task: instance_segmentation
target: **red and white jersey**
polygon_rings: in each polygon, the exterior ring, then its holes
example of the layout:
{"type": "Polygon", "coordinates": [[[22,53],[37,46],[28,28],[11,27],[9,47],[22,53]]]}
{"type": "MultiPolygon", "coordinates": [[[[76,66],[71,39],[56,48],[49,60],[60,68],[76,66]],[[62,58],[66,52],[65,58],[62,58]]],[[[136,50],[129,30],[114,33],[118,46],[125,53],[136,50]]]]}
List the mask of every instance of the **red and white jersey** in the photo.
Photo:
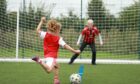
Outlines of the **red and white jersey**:
{"type": "Polygon", "coordinates": [[[63,46],[62,47],[66,44],[63,40],[62,37],[51,34],[47,32],[41,31],[40,36],[44,41],[44,46],[43,44],[44,52],[44,57],[47,58],[48,57],[57,58],[58,55],[59,45],[63,46]]]}
{"type": "Polygon", "coordinates": [[[99,34],[99,29],[98,31],[97,27],[93,26],[90,30],[87,25],[82,31],[82,36],[84,36],[84,40],[83,41],[87,43],[90,43],[95,42],[95,36],[98,36],[99,34]]]}

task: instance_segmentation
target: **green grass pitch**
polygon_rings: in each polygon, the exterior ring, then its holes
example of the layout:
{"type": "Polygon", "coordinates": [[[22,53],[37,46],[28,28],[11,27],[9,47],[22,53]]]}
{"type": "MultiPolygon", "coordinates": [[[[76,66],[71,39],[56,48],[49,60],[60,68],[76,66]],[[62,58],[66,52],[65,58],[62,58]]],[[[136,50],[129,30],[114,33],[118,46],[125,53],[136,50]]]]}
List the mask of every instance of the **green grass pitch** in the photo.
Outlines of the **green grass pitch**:
{"type": "MultiPolygon", "coordinates": [[[[98,64],[95,66],[93,66],[89,64],[84,64],[84,69],[83,80],[82,78],[83,83],[81,84],[139,84],[140,82],[140,65],[134,65],[130,64],[126,65],[122,64],[98,64]]],[[[0,84],[53,84],[53,74],[46,74],[45,72],[38,64],[34,63],[20,63],[4,62],[0,62],[0,84]]],[[[77,72],[80,65],[81,64],[75,64],[71,65],[65,64],[60,64],[60,76],[61,84],[70,84],[69,81],[69,76],[73,73],[77,72]]]]}

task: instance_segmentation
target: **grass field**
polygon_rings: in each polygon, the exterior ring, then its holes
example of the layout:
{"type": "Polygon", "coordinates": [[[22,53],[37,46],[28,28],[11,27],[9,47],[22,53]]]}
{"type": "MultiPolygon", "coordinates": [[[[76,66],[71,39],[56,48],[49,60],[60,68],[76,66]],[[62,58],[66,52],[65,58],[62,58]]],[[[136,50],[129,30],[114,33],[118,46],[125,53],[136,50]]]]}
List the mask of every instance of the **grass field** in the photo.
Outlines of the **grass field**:
{"type": "MultiPolygon", "coordinates": [[[[122,65],[116,64],[116,65],[111,64],[109,65],[99,64],[95,66],[90,65],[88,64],[84,64],[84,69],[85,69],[83,77],[83,83],[81,84],[139,84],[140,82],[140,65],[122,65]]],[[[35,63],[14,63],[0,62],[0,67],[1,65],[0,72],[0,84],[53,84],[53,74],[46,74],[44,70],[38,65],[35,63]]],[[[60,64],[60,76],[61,84],[70,84],[69,82],[69,78],[70,74],[77,72],[80,65],[81,64],[75,64],[71,65],[65,64],[60,64]]]]}
{"type": "MultiPolygon", "coordinates": [[[[97,59],[131,59],[129,60],[138,59],[139,58],[138,54],[125,54],[127,55],[123,54],[119,54],[115,53],[105,52],[100,51],[99,53],[97,50],[97,59]]],[[[23,53],[22,49],[20,49],[19,52],[19,58],[24,58],[22,57],[29,58],[30,58],[35,55],[38,55],[43,57],[43,50],[40,51],[28,49],[25,49],[23,53]]],[[[3,49],[0,48],[1,53],[0,56],[2,58],[9,58],[7,57],[11,58],[15,58],[15,53],[16,55],[15,49],[11,49],[7,50],[3,49]]],[[[69,51],[64,49],[60,49],[59,52],[59,58],[69,58],[74,54],[70,52],[69,51]]],[[[81,54],[82,58],[91,58],[91,51],[83,51],[81,54]]]]}

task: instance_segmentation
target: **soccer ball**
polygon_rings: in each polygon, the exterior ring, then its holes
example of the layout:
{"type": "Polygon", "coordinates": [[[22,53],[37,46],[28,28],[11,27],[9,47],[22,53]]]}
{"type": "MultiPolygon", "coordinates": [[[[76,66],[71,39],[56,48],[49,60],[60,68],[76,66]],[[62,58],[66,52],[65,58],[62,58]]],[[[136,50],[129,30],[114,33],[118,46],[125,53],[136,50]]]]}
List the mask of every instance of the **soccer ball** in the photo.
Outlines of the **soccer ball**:
{"type": "Polygon", "coordinates": [[[73,84],[80,84],[81,82],[81,76],[78,74],[72,74],[70,77],[70,83],[73,84]]]}

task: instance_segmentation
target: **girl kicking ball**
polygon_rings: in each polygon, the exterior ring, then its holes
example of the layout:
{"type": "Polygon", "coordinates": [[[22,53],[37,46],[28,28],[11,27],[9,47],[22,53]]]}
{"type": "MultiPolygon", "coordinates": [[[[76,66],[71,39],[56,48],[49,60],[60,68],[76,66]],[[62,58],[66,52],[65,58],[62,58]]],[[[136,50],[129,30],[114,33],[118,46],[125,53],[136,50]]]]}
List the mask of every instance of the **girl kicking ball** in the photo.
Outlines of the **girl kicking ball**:
{"type": "Polygon", "coordinates": [[[60,35],[61,26],[60,22],[59,24],[56,20],[49,20],[47,23],[47,31],[45,32],[41,30],[42,25],[45,23],[46,23],[46,18],[44,17],[42,17],[40,22],[36,29],[37,33],[40,37],[41,38],[45,41],[43,41],[44,54],[45,62],[44,62],[38,57],[37,56],[32,58],[32,60],[33,60],[40,64],[44,70],[48,73],[53,72],[54,74],[54,84],[60,84],[59,77],[59,67],[57,61],[56,63],[57,56],[58,58],[58,52],[60,44],[63,48],[64,48],[71,51],[72,52],[76,54],[79,54],[80,52],[80,50],[76,50],[72,48],[67,44],[65,42],[60,35]]]}

